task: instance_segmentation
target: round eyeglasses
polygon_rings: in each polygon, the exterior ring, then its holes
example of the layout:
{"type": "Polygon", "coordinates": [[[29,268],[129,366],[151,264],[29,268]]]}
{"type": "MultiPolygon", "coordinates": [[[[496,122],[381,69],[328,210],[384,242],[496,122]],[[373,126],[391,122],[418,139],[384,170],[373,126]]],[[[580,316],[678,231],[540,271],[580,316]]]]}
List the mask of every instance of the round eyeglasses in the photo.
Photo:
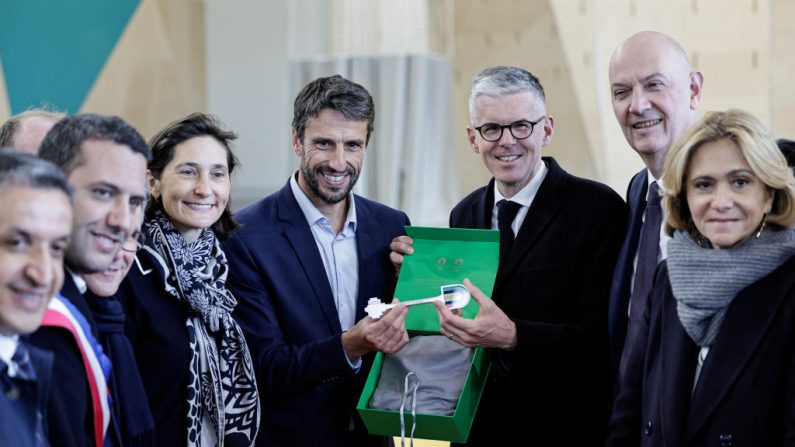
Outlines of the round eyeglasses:
{"type": "Polygon", "coordinates": [[[495,142],[500,140],[503,134],[504,129],[508,128],[510,133],[515,139],[520,140],[528,138],[532,133],[535,126],[546,118],[545,116],[534,122],[526,120],[521,120],[505,125],[501,125],[494,123],[486,123],[475,128],[484,140],[490,142],[495,142]]]}

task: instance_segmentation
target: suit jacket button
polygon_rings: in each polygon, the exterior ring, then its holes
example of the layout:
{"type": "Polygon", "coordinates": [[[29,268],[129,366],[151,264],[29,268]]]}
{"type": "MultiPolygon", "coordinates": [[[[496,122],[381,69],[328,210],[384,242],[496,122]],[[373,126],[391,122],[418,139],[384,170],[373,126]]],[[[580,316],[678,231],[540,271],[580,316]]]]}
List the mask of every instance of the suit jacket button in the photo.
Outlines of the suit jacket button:
{"type": "Polygon", "coordinates": [[[644,435],[649,436],[653,433],[652,432],[653,425],[651,421],[648,421],[644,429],[644,435]]]}
{"type": "Polygon", "coordinates": [[[729,434],[720,434],[719,439],[721,447],[731,447],[733,444],[733,435],[729,434]]]}

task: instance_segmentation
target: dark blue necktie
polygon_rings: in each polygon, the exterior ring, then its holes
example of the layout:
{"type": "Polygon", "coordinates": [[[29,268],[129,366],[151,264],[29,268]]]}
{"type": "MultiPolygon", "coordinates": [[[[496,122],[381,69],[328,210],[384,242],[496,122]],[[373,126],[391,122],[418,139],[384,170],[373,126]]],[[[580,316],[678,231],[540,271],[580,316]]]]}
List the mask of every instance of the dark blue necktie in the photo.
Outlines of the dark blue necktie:
{"type": "Polygon", "coordinates": [[[522,205],[513,201],[502,199],[497,203],[498,211],[497,218],[500,235],[500,251],[499,258],[501,262],[508,256],[512,247],[515,237],[511,225],[522,205]]]}
{"type": "Polygon", "coordinates": [[[630,303],[630,319],[638,318],[642,316],[644,304],[651,289],[660,251],[660,231],[662,220],[662,214],[658,184],[654,181],[649,187],[644,223],[642,227],[633,287],[630,303]]]}
{"type": "Polygon", "coordinates": [[[16,365],[16,377],[25,380],[35,380],[36,377],[35,372],[30,359],[30,354],[25,344],[19,343],[15,352],[11,359],[12,363],[16,365]]]}
{"type": "MultiPolygon", "coordinates": [[[[15,368],[13,378],[9,373],[10,368],[8,366],[0,375],[5,383],[6,398],[13,401],[18,399],[25,394],[30,398],[36,394],[29,395],[23,390],[26,386],[22,382],[36,382],[36,374],[30,356],[28,348],[20,341],[12,357],[11,362],[15,368]]],[[[45,435],[43,422],[42,409],[37,405],[35,409],[36,413],[34,440],[36,447],[48,446],[49,443],[45,435]]],[[[38,392],[42,392],[39,388],[38,392]]]]}

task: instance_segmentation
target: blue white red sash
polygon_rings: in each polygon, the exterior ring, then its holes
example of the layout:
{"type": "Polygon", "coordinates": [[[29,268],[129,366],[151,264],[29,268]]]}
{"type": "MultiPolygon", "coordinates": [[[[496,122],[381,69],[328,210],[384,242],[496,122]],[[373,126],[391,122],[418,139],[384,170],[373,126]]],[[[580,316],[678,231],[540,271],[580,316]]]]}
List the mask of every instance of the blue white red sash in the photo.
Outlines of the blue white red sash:
{"type": "Polygon", "coordinates": [[[66,329],[72,334],[82,355],[83,362],[87,373],[87,378],[92,398],[92,403],[96,445],[102,447],[111,418],[108,388],[107,384],[111,366],[110,361],[103,352],[101,347],[94,338],[87,321],[77,308],[65,298],[58,293],[50,302],[43,318],[42,326],[59,327],[66,329]]]}

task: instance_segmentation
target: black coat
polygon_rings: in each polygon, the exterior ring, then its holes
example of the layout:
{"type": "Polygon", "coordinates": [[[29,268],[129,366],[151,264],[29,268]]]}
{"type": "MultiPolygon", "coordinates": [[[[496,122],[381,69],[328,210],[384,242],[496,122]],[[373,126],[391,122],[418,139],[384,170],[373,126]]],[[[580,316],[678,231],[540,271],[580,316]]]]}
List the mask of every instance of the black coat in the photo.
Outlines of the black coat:
{"type": "Polygon", "coordinates": [[[657,271],[654,290],[644,316],[640,336],[629,347],[626,372],[622,375],[610,425],[608,446],[784,446],[795,446],[795,256],[773,272],[742,290],[731,303],[722,326],[707,355],[695,391],[693,386],[699,348],[689,337],[680,323],[667,272],[667,263],[662,263],[657,271]]]}
{"type": "Polygon", "coordinates": [[[154,421],[158,446],[187,446],[187,434],[188,394],[190,352],[186,322],[188,315],[188,307],[166,291],[163,271],[154,256],[144,249],[137,253],[138,262],[134,264],[117,292],[117,297],[122,303],[126,312],[125,331],[133,348],[154,421]]]}
{"type": "MultiPolygon", "coordinates": [[[[607,308],[611,277],[627,221],[627,209],[621,198],[607,186],[569,175],[551,158],[544,157],[548,171],[520,229],[508,258],[499,267],[492,296],[496,304],[516,323],[518,343],[513,351],[494,350],[494,363],[469,439],[469,445],[599,445],[603,440],[608,417],[611,387],[608,375],[607,308]]],[[[494,182],[493,178],[488,186],[478,189],[460,202],[451,213],[450,226],[461,228],[490,228],[494,182]]]]}

